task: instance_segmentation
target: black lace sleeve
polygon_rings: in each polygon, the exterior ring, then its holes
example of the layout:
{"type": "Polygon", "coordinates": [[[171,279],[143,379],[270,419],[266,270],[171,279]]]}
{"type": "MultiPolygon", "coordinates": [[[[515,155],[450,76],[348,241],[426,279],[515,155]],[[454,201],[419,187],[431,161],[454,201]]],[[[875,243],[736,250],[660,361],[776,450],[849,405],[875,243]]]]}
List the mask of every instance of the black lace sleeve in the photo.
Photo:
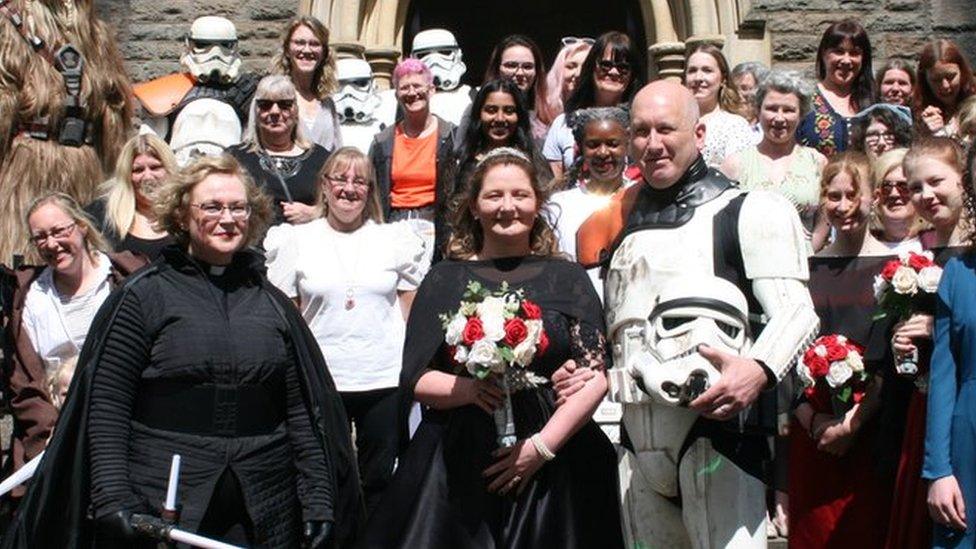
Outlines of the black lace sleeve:
{"type": "Polygon", "coordinates": [[[608,356],[605,335],[602,331],[587,323],[574,320],[570,322],[569,334],[571,358],[581,367],[588,367],[599,371],[606,370],[608,356]]]}

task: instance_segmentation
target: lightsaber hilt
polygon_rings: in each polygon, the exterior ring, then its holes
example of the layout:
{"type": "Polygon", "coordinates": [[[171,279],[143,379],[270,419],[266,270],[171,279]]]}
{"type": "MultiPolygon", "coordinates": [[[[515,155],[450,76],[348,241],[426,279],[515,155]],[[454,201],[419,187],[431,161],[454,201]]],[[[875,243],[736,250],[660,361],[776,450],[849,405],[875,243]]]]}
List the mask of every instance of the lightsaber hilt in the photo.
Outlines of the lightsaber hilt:
{"type": "Polygon", "coordinates": [[[172,458],[167,488],[166,496],[162,506],[161,516],[164,522],[171,525],[178,525],[181,506],[177,504],[177,499],[180,469],[181,465],[181,456],[175,453],[172,458]]]}

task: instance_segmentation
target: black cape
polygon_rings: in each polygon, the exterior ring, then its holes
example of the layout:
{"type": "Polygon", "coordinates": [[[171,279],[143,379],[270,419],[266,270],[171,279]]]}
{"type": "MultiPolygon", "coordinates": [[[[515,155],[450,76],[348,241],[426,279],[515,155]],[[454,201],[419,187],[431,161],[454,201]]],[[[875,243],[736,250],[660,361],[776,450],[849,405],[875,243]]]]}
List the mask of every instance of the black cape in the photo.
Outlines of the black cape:
{"type": "MultiPolygon", "coordinates": [[[[89,453],[87,431],[92,379],[98,366],[106,337],[115,320],[124,297],[142,278],[158,271],[160,260],[134,274],[106,300],[93,321],[65,402],[42,460],[7,532],[3,534],[2,549],[65,548],[85,548],[94,546],[94,524],[90,516],[91,495],[89,453]]],[[[331,505],[327,512],[334,522],[333,538],[337,547],[353,546],[364,523],[365,513],[345,411],[316,341],[293,303],[262,275],[260,283],[278,312],[289,327],[300,372],[303,394],[314,430],[333,471],[331,505]]]]}

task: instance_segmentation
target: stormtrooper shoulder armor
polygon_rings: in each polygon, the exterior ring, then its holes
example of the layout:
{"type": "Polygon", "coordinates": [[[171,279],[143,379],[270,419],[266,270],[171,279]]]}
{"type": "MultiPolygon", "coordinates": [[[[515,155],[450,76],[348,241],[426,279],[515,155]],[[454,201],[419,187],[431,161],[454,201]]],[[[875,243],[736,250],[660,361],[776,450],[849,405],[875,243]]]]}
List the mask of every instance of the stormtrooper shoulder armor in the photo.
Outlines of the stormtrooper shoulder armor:
{"type": "Polygon", "coordinates": [[[738,231],[745,274],[751,280],[763,278],[786,278],[806,281],[809,277],[807,258],[809,245],[805,237],[795,206],[779,193],[764,191],[750,191],[743,201],[738,220],[738,231]]]}

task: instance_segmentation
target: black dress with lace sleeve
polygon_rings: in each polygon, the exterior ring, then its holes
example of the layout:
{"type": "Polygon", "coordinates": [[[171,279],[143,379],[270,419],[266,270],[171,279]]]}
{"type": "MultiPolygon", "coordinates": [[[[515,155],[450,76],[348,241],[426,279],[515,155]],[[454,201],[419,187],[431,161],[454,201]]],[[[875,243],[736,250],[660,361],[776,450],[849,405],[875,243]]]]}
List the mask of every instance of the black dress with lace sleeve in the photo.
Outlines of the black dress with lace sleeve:
{"type": "MultiPolygon", "coordinates": [[[[482,478],[482,471],[495,462],[496,434],[492,416],[471,405],[448,410],[425,409],[423,421],[401,455],[396,475],[367,528],[366,547],[622,547],[617,490],[616,456],[611,443],[591,419],[559,450],[555,459],[544,464],[519,495],[497,496],[486,491],[490,479],[482,478]]],[[[476,281],[493,290],[505,282],[513,289],[519,289],[542,308],[544,327],[551,343],[546,353],[535,358],[528,368],[547,380],[565,361],[573,359],[580,365],[602,370],[608,366],[602,306],[584,270],[577,264],[554,258],[527,257],[488,261],[444,261],[432,268],[418,291],[407,327],[401,383],[404,411],[413,399],[413,388],[421,375],[430,368],[464,376],[468,373],[451,362],[447,354],[440,314],[454,314],[470,281],[476,281]]],[[[541,430],[555,411],[555,395],[549,382],[534,388],[517,391],[512,396],[516,435],[522,440],[541,430]]]]}

